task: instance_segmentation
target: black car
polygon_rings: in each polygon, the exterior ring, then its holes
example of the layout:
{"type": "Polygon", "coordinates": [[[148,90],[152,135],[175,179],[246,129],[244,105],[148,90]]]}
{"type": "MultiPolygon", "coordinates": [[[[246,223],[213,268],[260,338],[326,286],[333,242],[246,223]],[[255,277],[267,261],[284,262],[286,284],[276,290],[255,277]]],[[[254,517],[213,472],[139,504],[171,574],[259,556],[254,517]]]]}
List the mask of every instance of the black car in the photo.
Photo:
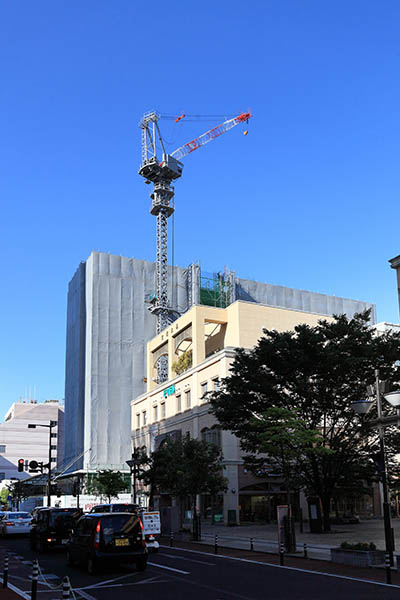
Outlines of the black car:
{"type": "Polygon", "coordinates": [[[70,565],[77,563],[85,565],[90,574],[95,573],[101,563],[130,563],[134,562],[138,571],[145,571],[147,564],[147,558],[148,554],[141,521],[137,513],[89,513],[80,518],[70,537],[67,547],[67,560],[70,565]]]}
{"type": "Polygon", "coordinates": [[[30,533],[30,546],[32,550],[39,550],[39,552],[44,552],[51,548],[58,547],[65,547],[68,541],[71,531],[82,514],[82,510],[75,508],[55,508],[50,507],[46,508],[41,508],[34,516],[30,533]]]}
{"type": "Polygon", "coordinates": [[[140,508],[138,504],[122,503],[109,503],[107,504],[103,504],[95,505],[90,511],[90,513],[99,513],[120,512],[136,512],[140,508]]]}

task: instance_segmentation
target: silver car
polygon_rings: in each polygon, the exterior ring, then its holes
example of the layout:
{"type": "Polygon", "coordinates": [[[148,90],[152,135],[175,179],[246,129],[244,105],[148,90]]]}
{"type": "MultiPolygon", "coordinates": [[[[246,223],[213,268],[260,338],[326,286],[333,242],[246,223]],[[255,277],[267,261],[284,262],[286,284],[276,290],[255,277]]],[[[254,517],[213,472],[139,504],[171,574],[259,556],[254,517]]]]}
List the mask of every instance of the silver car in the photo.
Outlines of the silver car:
{"type": "Polygon", "coordinates": [[[26,512],[11,512],[7,511],[1,518],[0,523],[0,535],[21,534],[29,534],[31,527],[31,515],[26,512]]]}

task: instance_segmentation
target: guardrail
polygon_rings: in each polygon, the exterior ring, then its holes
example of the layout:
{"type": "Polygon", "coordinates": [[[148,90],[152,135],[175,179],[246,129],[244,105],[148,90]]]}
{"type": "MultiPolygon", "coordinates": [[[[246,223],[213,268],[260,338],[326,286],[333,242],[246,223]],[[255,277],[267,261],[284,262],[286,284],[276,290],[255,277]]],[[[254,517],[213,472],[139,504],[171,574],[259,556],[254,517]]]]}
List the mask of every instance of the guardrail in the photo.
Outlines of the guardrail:
{"type": "MultiPolygon", "coordinates": [[[[206,532],[202,532],[200,543],[206,544],[214,547],[215,554],[217,554],[222,547],[233,548],[244,550],[282,555],[282,550],[277,541],[253,536],[249,537],[229,535],[224,535],[219,532],[217,534],[206,532]]],[[[296,549],[295,553],[288,553],[293,554],[300,555],[304,558],[324,560],[331,561],[331,545],[305,543],[301,542],[296,544],[296,549]]],[[[394,556],[396,560],[395,564],[395,568],[400,569],[400,553],[395,553],[394,556]]]]}

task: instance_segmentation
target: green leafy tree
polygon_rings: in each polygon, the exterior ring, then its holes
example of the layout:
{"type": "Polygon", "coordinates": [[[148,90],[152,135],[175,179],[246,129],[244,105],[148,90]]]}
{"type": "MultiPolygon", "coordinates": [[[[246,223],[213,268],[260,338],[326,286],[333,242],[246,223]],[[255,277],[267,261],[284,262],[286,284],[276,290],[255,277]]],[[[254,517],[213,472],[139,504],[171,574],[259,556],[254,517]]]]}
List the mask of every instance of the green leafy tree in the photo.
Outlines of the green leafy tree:
{"type": "Polygon", "coordinates": [[[7,496],[10,496],[12,503],[16,505],[18,511],[19,509],[19,504],[21,500],[29,497],[29,493],[27,488],[22,481],[16,481],[6,486],[7,492],[7,496]]]}
{"type": "Polygon", "coordinates": [[[215,495],[226,489],[228,483],[223,475],[222,455],[220,448],[214,444],[185,437],[182,441],[168,437],[150,457],[148,468],[140,476],[144,483],[158,489],[160,493],[165,493],[177,498],[182,502],[189,496],[194,507],[196,495],[201,494],[215,495]]]}
{"type": "Polygon", "coordinates": [[[172,368],[176,375],[181,374],[189,369],[192,365],[192,350],[188,350],[179,356],[177,360],[172,363],[172,368]]]}
{"type": "Polygon", "coordinates": [[[2,506],[7,504],[8,502],[9,490],[5,487],[1,489],[0,494],[0,503],[2,506]]]}
{"type": "Polygon", "coordinates": [[[262,419],[267,418],[271,409],[283,409],[293,414],[300,424],[290,431],[290,426],[285,434],[283,446],[290,450],[287,456],[289,465],[295,464],[298,481],[310,496],[318,496],[321,500],[325,532],[330,530],[329,513],[332,499],[338,487],[346,485],[351,479],[370,476],[375,469],[371,456],[378,449],[376,433],[367,424],[375,416],[373,412],[360,421],[355,416],[350,403],[366,397],[366,385],[374,384],[374,369],[379,368],[382,379],[399,384],[400,370],[396,363],[400,356],[400,334],[387,332],[378,336],[369,325],[370,312],[366,311],[350,319],[344,315],[336,316],[332,321],[322,320],[314,327],[304,324],[296,326],[293,331],[264,330],[264,335],[252,350],[237,349],[230,376],[222,380],[220,389],[210,396],[212,411],[224,429],[230,430],[239,437],[242,448],[256,456],[271,450],[273,458],[278,458],[267,438],[276,434],[262,419]],[[296,457],[290,458],[290,452],[296,452],[296,457]]]}
{"type": "Polygon", "coordinates": [[[129,488],[129,483],[125,475],[118,471],[106,470],[101,470],[89,478],[86,487],[89,494],[93,494],[102,497],[107,497],[109,504],[112,498],[118,498],[118,494],[127,491],[129,488]]]}
{"type": "Polygon", "coordinates": [[[257,444],[258,456],[250,454],[245,459],[245,464],[256,474],[266,469],[271,470],[276,473],[280,473],[284,482],[287,495],[287,503],[291,505],[291,491],[296,490],[301,486],[301,477],[302,463],[309,458],[310,453],[330,453],[331,449],[322,447],[322,439],[320,430],[307,428],[307,424],[299,415],[298,410],[279,407],[272,407],[265,410],[262,414],[254,413],[254,417],[251,421],[251,430],[246,438],[242,441],[242,449],[251,452],[257,444]]]}

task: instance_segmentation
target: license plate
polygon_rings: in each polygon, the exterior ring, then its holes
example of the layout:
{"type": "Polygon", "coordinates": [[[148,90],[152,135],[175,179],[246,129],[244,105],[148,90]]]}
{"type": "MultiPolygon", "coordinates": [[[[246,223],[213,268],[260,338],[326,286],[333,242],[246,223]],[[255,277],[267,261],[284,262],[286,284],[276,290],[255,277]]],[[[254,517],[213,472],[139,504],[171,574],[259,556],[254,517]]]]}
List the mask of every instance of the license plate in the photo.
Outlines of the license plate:
{"type": "Polygon", "coordinates": [[[62,539],[61,542],[63,545],[68,543],[68,539],[62,539]]]}
{"type": "Polygon", "coordinates": [[[126,538],[122,538],[124,539],[116,539],[115,541],[115,545],[118,546],[129,546],[129,540],[126,538]]]}

